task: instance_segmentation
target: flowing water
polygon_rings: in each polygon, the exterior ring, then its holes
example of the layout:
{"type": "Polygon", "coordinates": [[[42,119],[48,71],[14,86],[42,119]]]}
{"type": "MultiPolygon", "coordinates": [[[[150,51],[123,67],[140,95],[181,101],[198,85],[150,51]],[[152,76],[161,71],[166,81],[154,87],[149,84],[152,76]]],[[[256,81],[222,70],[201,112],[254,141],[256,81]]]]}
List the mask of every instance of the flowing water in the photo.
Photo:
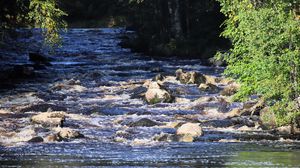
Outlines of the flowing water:
{"type": "MultiPolygon", "coordinates": [[[[141,86],[146,79],[151,79],[158,73],[173,75],[176,69],[181,68],[188,71],[197,71],[210,75],[220,76],[224,69],[201,66],[201,61],[196,59],[160,58],[154,58],[139,54],[133,53],[128,49],[124,49],[119,46],[120,38],[126,32],[122,29],[71,29],[63,35],[63,46],[54,52],[52,66],[37,70],[35,77],[16,82],[12,89],[3,88],[0,97],[1,109],[15,109],[24,105],[50,103],[65,108],[69,113],[79,115],[76,119],[66,120],[66,125],[80,131],[87,138],[72,140],[64,142],[39,143],[35,144],[18,141],[11,143],[12,139],[0,140],[0,167],[78,167],[82,166],[89,167],[105,166],[124,167],[251,167],[300,167],[300,142],[293,140],[286,140],[275,137],[266,131],[253,131],[245,132],[231,128],[222,128],[203,125],[204,136],[191,143],[175,142],[156,142],[153,137],[163,134],[174,134],[176,129],[164,126],[144,127],[127,127],[128,123],[144,118],[150,119],[160,123],[169,123],[178,121],[197,119],[197,121],[212,120],[221,121],[225,119],[217,110],[213,103],[208,105],[208,113],[203,114],[199,112],[194,101],[203,96],[217,96],[217,95],[200,92],[195,85],[184,85],[174,82],[169,83],[168,87],[176,91],[175,96],[189,101],[173,103],[161,103],[154,105],[149,105],[141,99],[131,97],[136,87],[141,86]],[[183,117],[191,116],[189,119],[183,117]]],[[[18,47],[10,49],[0,50],[3,58],[7,59],[10,64],[30,64],[26,56],[26,51],[18,52],[18,47]]],[[[23,116],[13,119],[2,117],[0,122],[13,121],[17,124],[14,129],[20,132],[26,127],[37,127],[31,125],[28,116],[32,115],[31,111],[26,111],[23,116]]],[[[41,39],[36,33],[30,38],[18,38],[18,43],[33,44],[41,39]]],[[[30,51],[40,50],[39,46],[29,46],[30,51]]],[[[240,106],[240,103],[233,103],[229,108],[240,106]]],[[[40,132],[36,135],[45,136],[45,132],[40,132]]],[[[9,66],[3,62],[2,67],[9,66]]]]}

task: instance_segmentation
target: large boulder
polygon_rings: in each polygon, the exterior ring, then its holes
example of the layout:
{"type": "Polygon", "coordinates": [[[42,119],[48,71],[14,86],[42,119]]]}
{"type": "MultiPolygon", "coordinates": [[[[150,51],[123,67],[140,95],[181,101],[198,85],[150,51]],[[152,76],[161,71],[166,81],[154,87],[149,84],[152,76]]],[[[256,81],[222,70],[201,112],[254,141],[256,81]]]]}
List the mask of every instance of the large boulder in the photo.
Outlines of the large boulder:
{"type": "Polygon", "coordinates": [[[194,140],[194,138],[204,135],[203,134],[202,128],[201,128],[198,123],[187,123],[185,124],[184,124],[177,129],[176,134],[176,135],[180,136],[179,141],[186,142],[193,142],[194,140]]]}
{"type": "Polygon", "coordinates": [[[147,102],[151,104],[162,103],[171,103],[173,100],[174,99],[172,95],[157,82],[152,82],[149,86],[149,87],[146,93],[145,94],[145,98],[147,102]]]}
{"type": "Polygon", "coordinates": [[[196,84],[198,85],[202,83],[206,83],[206,79],[204,75],[200,73],[196,72],[185,72],[181,69],[179,69],[175,72],[176,74],[176,79],[180,81],[183,84],[196,84]]]}
{"type": "Polygon", "coordinates": [[[64,122],[66,113],[64,112],[44,112],[46,113],[41,113],[37,115],[31,117],[31,121],[36,124],[40,124],[45,127],[62,127],[64,122]]]}

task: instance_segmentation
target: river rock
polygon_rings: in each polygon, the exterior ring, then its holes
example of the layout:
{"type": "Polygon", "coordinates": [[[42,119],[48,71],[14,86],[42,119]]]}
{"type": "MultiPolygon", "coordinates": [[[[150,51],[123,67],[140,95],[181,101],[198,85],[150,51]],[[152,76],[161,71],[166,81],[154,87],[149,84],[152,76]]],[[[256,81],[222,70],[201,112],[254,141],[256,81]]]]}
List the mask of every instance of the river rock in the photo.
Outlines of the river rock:
{"type": "Polygon", "coordinates": [[[45,140],[41,137],[35,137],[31,139],[27,142],[32,143],[40,143],[44,141],[45,140]]]}
{"type": "Polygon", "coordinates": [[[26,112],[46,112],[50,110],[53,111],[67,111],[67,108],[53,104],[43,103],[41,104],[35,104],[27,106],[19,110],[19,111],[23,113],[26,112]]]}
{"type": "Polygon", "coordinates": [[[68,128],[59,128],[58,131],[59,129],[58,136],[59,136],[63,139],[71,139],[82,138],[85,136],[78,131],[68,128]]]}
{"type": "Polygon", "coordinates": [[[45,139],[46,142],[54,142],[58,141],[58,142],[62,141],[62,138],[56,134],[50,134],[52,135],[48,135],[45,139]]]}
{"type": "Polygon", "coordinates": [[[210,92],[214,93],[219,91],[219,89],[216,85],[209,83],[206,84],[202,83],[199,87],[200,91],[209,92],[210,92]]]}
{"type": "Polygon", "coordinates": [[[145,94],[145,98],[147,102],[151,104],[162,103],[171,103],[173,100],[173,96],[158,83],[156,82],[152,82],[149,86],[149,87],[146,93],[145,94]]]}
{"type": "Polygon", "coordinates": [[[271,111],[269,107],[267,107],[263,108],[260,112],[260,118],[259,116],[261,124],[262,125],[267,128],[270,129],[276,128],[276,121],[275,114],[271,111]]]}
{"type": "Polygon", "coordinates": [[[64,112],[44,112],[46,113],[41,113],[37,115],[31,117],[31,121],[36,124],[40,124],[44,126],[45,127],[55,127],[59,126],[62,127],[64,122],[66,113],[64,112]]]}
{"type": "Polygon", "coordinates": [[[276,128],[277,133],[280,134],[289,135],[293,133],[293,129],[292,126],[288,125],[290,126],[283,126],[276,128]]]}
{"type": "Polygon", "coordinates": [[[145,93],[146,93],[148,89],[146,87],[142,86],[138,87],[132,90],[132,93],[130,97],[131,99],[135,99],[144,98],[145,97],[145,93]]]}
{"type": "Polygon", "coordinates": [[[200,127],[198,123],[187,123],[185,124],[184,124],[177,129],[176,134],[177,135],[192,135],[190,136],[195,137],[202,136],[203,134],[202,128],[200,127]]]}
{"type": "Polygon", "coordinates": [[[220,93],[222,96],[231,96],[235,94],[236,92],[237,94],[237,92],[240,87],[238,84],[232,83],[234,84],[231,84],[225,87],[220,93]]]}
{"type": "Polygon", "coordinates": [[[196,84],[198,85],[202,83],[206,83],[206,79],[204,75],[200,73],[196,72],[185,72],[181,69],[179,69],[175,72],[176,74],[176,79],[180,81],[183,84],[196,84]]]}
{"type": "Polygon", "coordinates": [[[160,125],[160,124],[147,118],[143,118],[139,120],[131,123],[128,125],[131,127],[151,127],[155,126],[160,125]]]}
{"type": "Polygon", "coordinates": [[[163,81],[166,77],[160,73],[158,74],[151,80],[156,81],[163,81]]]}

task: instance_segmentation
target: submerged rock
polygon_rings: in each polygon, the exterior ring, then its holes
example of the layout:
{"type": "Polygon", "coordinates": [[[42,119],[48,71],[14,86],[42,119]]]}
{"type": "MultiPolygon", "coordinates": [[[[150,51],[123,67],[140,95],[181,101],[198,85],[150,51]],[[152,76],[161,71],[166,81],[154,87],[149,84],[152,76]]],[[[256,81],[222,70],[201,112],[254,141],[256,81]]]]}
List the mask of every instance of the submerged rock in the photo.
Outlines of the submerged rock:
{"type": "Polygon", "coordinates": [[[128,125],[131,127],[151,127],[155,126],[160,125],[160,124],[147,118],[143,118],[139,120],[131,123],[128,125]]]}
{"type": "Polygon", "coordinates": [[[198,84],[198,85],[202,83],[206,83],[206,79],[204,75],[200,73],[196,72],[185,72],[181,69],[179,69],[175,72],[176,74],[176,79],[180,81],[183,84],[198,84]]]}
{"type": "Polygon", "coordinates": [[[36,124],[40,124],[45,127],[58,127],[56,126],[62,127],[64,122],[66,113],[64,112],[44,112],[46,113],[41,113],[37,115],[31,117],[31,121],[36,124]]]}
{"type": "Polygon", "coordinates": [[[156,82],[152,82],[149,87],[146,93],[145,94],[145,98],[147,102],[151,104],[162,103],[171,103],[173,100],[173,96],[159,84],[156,82]]]}

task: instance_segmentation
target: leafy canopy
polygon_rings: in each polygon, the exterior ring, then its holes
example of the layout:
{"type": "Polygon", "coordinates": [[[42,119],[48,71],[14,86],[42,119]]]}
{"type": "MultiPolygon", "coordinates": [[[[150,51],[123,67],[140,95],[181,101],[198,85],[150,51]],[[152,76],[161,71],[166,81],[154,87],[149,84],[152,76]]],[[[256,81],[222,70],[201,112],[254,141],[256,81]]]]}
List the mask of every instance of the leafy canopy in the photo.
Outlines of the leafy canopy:
{"type": "Polygon", "coordinates": [[[234,97],[239,100],[245,100],[251,95],[260,95],[268,104],[275,115],[277,124],[280,125],[287,124],[293,121],[300,113],[296,99],[299,95],[300,89],[299,84],[300,76],[300,24],[297,13],[299,2],[292,0],[268,0],[263,2],[256,0],[217,0],[221,3],[222,11],[228,18],[225,23],[226,28],[222,35],[228,38],[232,41],[233,46],[229,53],[225,54],[224,59],[228,64],[225,74],[237,79],[242,85],[241,89],[234,97]]]}

